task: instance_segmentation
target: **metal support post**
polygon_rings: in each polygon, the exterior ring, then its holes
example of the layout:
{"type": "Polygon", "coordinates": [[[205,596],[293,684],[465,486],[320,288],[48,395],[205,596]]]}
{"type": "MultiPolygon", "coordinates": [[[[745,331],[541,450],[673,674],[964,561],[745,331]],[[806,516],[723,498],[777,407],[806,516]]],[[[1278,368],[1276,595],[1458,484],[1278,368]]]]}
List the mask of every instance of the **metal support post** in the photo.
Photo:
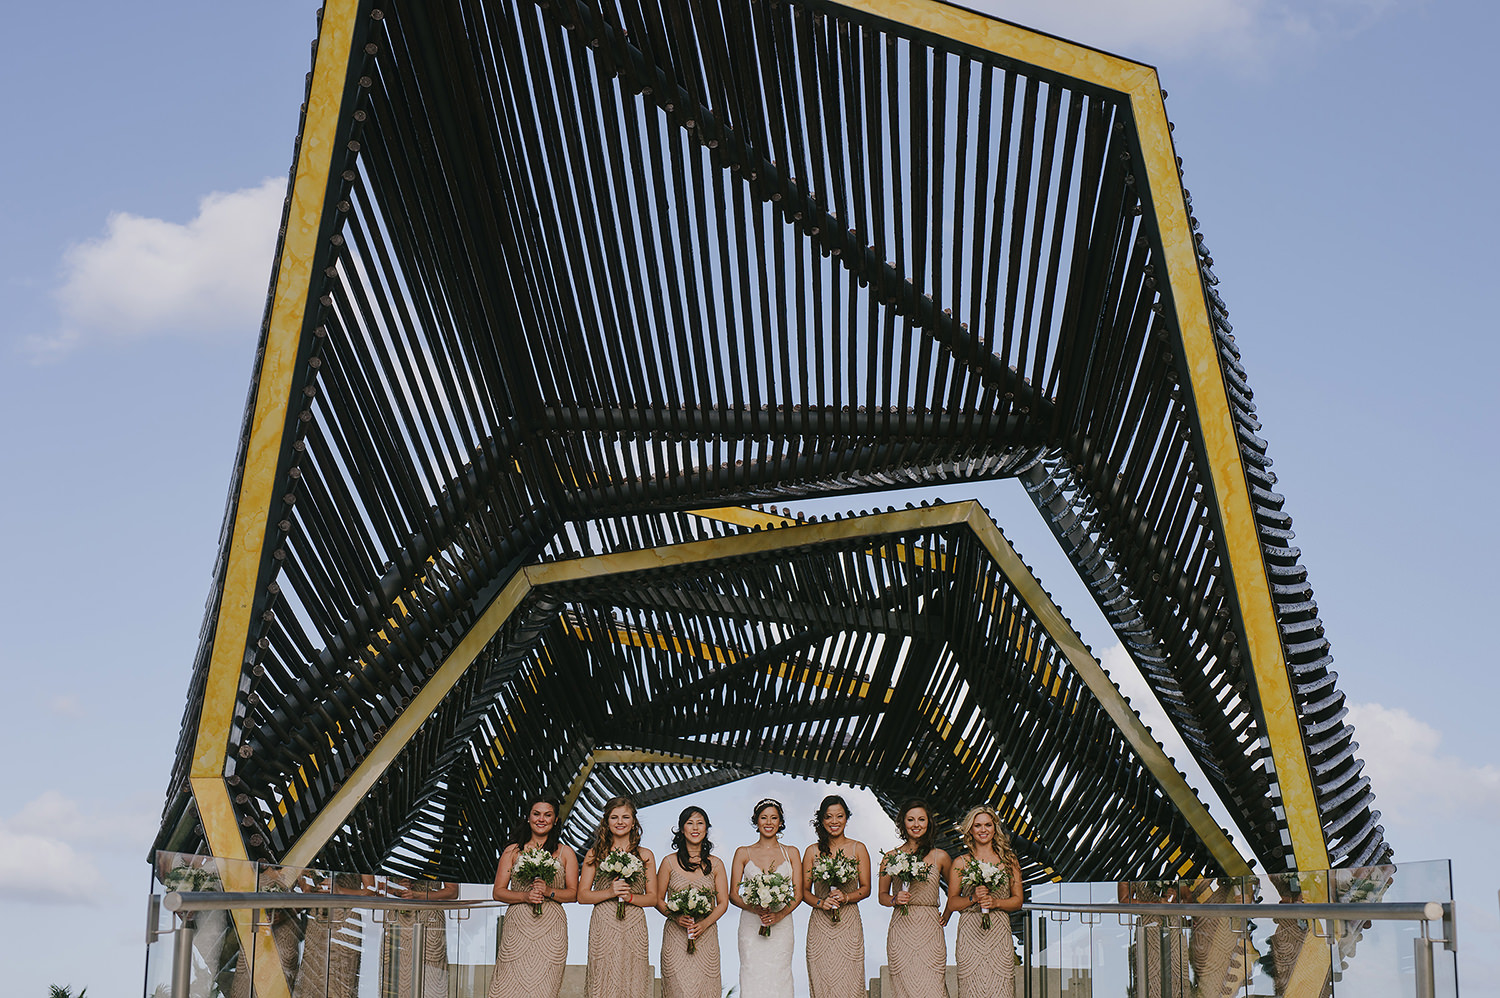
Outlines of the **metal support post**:
{"type": "Polygon", "coordinates": [[[1424,929],[1420,937],[1413,941],[1416,998],[1436,998],[1434,967],[1433,942],[1428,936],[1424,922],[1424,929]]]}
{"type": "Polygon", "coordinates": [[[171,998],[189,998],[191,983],[193,962],[192,957],[193,944],[196,928],[194,915],[190,914],[182,918],[182,923],[176,931],[173,946],[173,960],[171,984],[171,998]]]}

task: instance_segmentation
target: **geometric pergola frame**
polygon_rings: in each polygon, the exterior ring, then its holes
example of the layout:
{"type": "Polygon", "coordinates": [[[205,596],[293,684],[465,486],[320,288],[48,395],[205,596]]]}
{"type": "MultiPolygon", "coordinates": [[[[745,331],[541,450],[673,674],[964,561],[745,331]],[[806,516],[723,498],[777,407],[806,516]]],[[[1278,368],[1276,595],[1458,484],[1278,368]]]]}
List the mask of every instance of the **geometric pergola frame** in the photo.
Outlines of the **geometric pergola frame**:
{"type": "MultiPolygon", "coordinates": [[[[1389,856],[1308,585],[1195,217],[1191,215],[1154,69],[934,1],[692,3],[330,2],[324,9],[241,448],[159,846],[299,863],[326,849],[391,865],[395,839],[410,832],[430,870],[454,843],[441,766],[476,752],[475,729],[496,702],[453,700],[473,660],[501,679],[539,647],[567,648],[562,606],[610,600],[553,591],[557,606],[511,618],[538,580],[696,542],[695,509],[1001,477],[1019,477],[1261,861],[1270,870],[1377,862],[1389,856]]],[[[1187,830],[1172,833],[1198,866],[1233,864],[1111,689],[1049,602],[1025,600],[1033,615],[1187,830]]],[[[636,761],[617,740],[600,744],[607,765],[647,769],[654,787],[695,778],[679,750],[636,761]]],[[[712,538],[716,545],[763,543],[808,527],[712,538]]]]}
{"type": "MultiPolygon", "coordinates": [[[[988,516],[971,502],[758,531],[533,566],[518,572],[390,730],[284,853],[287,862],[301,867],[321,856],[367,866],[353,844],[329,850],[330,840],[356,827],[378,781],[402,760],[452,743],[471,747],[430,768],[429,783],[408,793],[448,819],[431,821],[433,838],[443,838],[443,865],[412,871],[449,879],[477,879],[496,864],[508,819],[532,789],[573,785],[573,799],[600,751],[610,763],[671,764],[689,771],[673,782],[699,781],[722,769],[812,774],[869,785],[890,802],[920,792],[952,819],[979,799],[994,803],[1008,822],[1031,869],[1067,879],[1118,879],[1131,870],[1170,876],[1201,870],[1249,873],[1244,861],[988,516]],[[486,792],[503,770],[522,775],[512,799],[486,792]]],[[[597,816],[568,814],[570,835],[582,843],[597,816]]],[[[415,804],[386,799],[380,805],[404,816],[415,804]]]]}

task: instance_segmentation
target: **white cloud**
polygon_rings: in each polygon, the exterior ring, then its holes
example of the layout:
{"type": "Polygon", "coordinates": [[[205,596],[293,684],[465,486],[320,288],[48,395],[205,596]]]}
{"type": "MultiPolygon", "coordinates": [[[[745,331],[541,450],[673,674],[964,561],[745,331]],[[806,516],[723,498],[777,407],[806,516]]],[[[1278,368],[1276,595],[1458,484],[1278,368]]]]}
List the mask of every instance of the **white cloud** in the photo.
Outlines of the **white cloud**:
{"type": "Polygon", "coordinates": [[[26,804],[13,818],[0,820],[0,898],[36,903],[93,904],[108,892],[107,883],[91,858],[77,850],[70,841],[86,833],[86,823],[76,804],[53,790],[26,804]]]}
{"type": "Polygon", "coordinates": [[[1353,724],[1362,757],[1385,822],[1392,826],[1427,827],[1448,822],[1474,820],[1492,828],[1500,821],[1500,768],[1492,763],[1476,764],[1441,752],[1441,732],[1402,709],[1369,703],[1349,705],[1349,722],[1353,724]]]}
{"type": "Polygon", "coordinates": [[[970,5],[983,12],[1102,49],[1141,59],[1199,56],[1230,60],[1241,65],[1257,63],[1290,44],[1301,44],[1356,30],[1387,12],[1398,0],[1317,0],[1297,5],[1261,0],[1135,0],[1127,5],[1112,0],[973,0],[970,5]]]}
{"type": "Polygon", "coordinates": [[[210,194],[200,200],[198,214],[185,224],[121,212],[110,215],[102,236],[72,246],[63,257],[64,280],[55,293],[62,322],[54,333],[29,337],[22,347],[36,363],[57,360],[92,339],[126,340],[160,336],[197,338],[250,337],[258,327],[263,311],[285,189],[284,181],[269,178],[256,187],[210,194]]]}

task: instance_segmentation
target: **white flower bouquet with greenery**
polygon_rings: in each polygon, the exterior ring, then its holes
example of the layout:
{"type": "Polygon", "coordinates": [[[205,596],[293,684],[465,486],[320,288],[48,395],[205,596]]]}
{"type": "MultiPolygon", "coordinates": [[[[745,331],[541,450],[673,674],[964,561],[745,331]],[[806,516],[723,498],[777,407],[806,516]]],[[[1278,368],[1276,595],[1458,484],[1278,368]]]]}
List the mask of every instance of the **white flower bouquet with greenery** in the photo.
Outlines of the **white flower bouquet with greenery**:
{"type": "MultiPolygon", "coordinates": [[[[555,857],[541,848],[533,847],[520,852],[512,872],[512,881],[521,884],[533,885],[537,880],[549,886],[554,886],[560,867],[555,857]]],[[[542,910],[541,902],[532,904],[534,917],[540,917],[542,910]]]]}
{"type": "MultiPolygon", "coordinates": [[[[1010,893],[1011,876],[1009,869],[1001,865],[971,859],[964,868],[960,881],[960,892],[972,898],[976,888],[983,887],[995,897],[1008,897],[1010,893]]],[[[990,910],[987,905],[981,904],[982,917],[980,926],[987,931],[991,926],[990,910]]]]}
{"type": "MultiPolygon", "coordinates": [[[[890,878],[896,886],[904,885],[907,890],[917,882],[926,880],[930,872],[930,865],[912,853],[897,848],[883,854],[881,872],[890,878]]],[[[899,912],[904,915],[909,914],[908,905],[898,905],[899,912]]],[[[892,895],[900,892],[893,890],[892,895]]]]}
{"type": "MultiPolygon", "coordinates": [[[[827,889],[837,888],[841,889],[850,882],[857,880],[859,873],[858,861],[841,850],[833,854],[823,854],[815,861],[811,873],[811,879],[814,884],[821,884],[827,889]]],[[[840,921],[840,911],[836,907],[828,912],[832,922],[840,921]]]]}
{"type": "MultiPolygon", "coordinates": [[[[717,903],[716,893],[694,885],[677,890],[667,892],[663,902],[668,912],[674,915],[685,915],[695,920],[704,918],[712,913],[717,903]]],[[[687,953],[692,954],[696,951],[694,930],[689,930],[687,948],[687,953]]]]}
{"type": "MultiPolygon", "coordinates": [[[[645,869],[642,860],[635,853],[613,850],[598,864],[595,889],[599,889],[599,880],[623,880],[635,891],[645,888],[642,879],[645,869]]],[[[626,901],[617,898],[617,918],[624,919],[626,914],[626,901]]]]}
{"type": "MultiPolygon", "coordinates": [[[[766,871],[743,879],[738,887],[738,894],[746,904],[767,911],[779,911],[787,907],[793,901],[793,887],[790,878],[774,871],[766,871]]],[[[768,937],[771,933],[771,926],[761,925],[759,933],[768,937]]]]}

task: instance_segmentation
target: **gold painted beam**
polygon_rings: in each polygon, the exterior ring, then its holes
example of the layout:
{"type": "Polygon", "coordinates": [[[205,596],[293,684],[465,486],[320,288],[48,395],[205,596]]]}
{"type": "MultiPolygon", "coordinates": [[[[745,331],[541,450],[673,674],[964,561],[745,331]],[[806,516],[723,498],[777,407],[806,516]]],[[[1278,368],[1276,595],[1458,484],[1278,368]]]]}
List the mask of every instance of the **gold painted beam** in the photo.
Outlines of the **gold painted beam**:
{"type": "MultiPolygon", "coordinates": [[[[1249,874],[1249,866],[1177,771],[1037,582],[978,503],[971,501],[940,506],[887,512],[833,522],[814,522],[722,538],[533,565],[522,570],[487,609],[422,690],[314,819],[282,861],[289,866],[307,866],[445,697],[533,587],[679,565],[692,565],[797,547],[879,535],[964,525],[974,532],[1106,709],[1110,716],[1227,873],[1249,874]]],[[[597,758],[591,755],[570,787],[564,811],[572,807],[597,758]]]]}
{"type": "Polygon", "coordinates": [[[1228,875],[1245,877],[1252,872],[1249,865],[1153,737],[1048,594],[996,526],[977,504],[972,502],[968,524],[1035,617],[1068,660],[1158,783],[1228,875]]]}
{"type": "Polygon", "coordinates": [[[1208,461],[1212,488],[1224,532],[1225,553],[1246,638],[1251,678],[1255,683],[1297,869],[1316,870],[1329,867],[1327,847],[1273,603],[1208,309],[1158,76],[1155,68],[934,0],[830,0],[834,3],[1004,56],[1039,69],[1117,92],[1129,100],[1141,151],[1150,202],[1160,238],[1186,368],[1208,461]]]}
{"type": "MultiPolygon", "coordinates": [[[[328,0],[324,9],[281,254],[277,264],[265,347],[260,363],[250,431],[229,540],[225,572],[190,771],[190,783],[211,854],[240,861],[249,857],[224,779],[225,759],[235,710],[271,505],[277,487],[276,474],[288,417],[307,304],[310,299],[315,258],[359,5],[358,0],[328,0]]],[[[290,991],[272,938],[256,939],[253,978],[257,993],[271,998],[284,998],[290,991]]],[[[232,918],[243,947],[250,949],[252,934],[249,912],[236,912],[232,918]]],[[[255,891],[254,874],[250,871],[247,883],[230,883],[239,873],[225,879],[226,890],[255,891]]]]}

